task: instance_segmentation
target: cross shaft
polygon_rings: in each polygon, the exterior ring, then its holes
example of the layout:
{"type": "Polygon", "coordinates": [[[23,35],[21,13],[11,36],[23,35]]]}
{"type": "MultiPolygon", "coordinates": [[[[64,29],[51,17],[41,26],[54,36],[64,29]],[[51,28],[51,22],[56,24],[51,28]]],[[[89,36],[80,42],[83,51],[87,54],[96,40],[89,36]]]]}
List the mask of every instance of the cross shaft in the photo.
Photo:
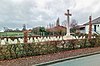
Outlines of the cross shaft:
{"type": "Polygon", "coordinates": [[[69,13],[69,10],[66,11],[68,12],[64,14],[67,16],[67,35],[70,35],[70,30],[69,26],[70,16],[73,15],[69,13]]]}

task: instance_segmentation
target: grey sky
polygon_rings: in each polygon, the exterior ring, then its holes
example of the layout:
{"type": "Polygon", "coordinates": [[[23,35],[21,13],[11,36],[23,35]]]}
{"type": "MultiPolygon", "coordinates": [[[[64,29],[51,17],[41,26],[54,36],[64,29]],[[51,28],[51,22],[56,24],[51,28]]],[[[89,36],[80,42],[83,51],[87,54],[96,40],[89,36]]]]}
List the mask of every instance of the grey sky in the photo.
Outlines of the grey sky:
{"type": "Polygon", "coordinates": [[[81,24],[82,24],[88,21],[88,16],[92,15],[94,19],[95,18],[96,18],[100,16],[100,0],[0,0],[0,29],[4,28],[2,27],[17,28],[21,28],[23,24],[26,24],[28,28],[30,28],[38,26],[45,26],[50,23],[55,23],[56,19],[59,17],[61,22],[65,20],[66,20],[66,16],[63,14],[68,10],[66,9],[70,9],[70,11],[72,14],[71,20],[72,19],[76,19],[80,25],[81,24]]]}

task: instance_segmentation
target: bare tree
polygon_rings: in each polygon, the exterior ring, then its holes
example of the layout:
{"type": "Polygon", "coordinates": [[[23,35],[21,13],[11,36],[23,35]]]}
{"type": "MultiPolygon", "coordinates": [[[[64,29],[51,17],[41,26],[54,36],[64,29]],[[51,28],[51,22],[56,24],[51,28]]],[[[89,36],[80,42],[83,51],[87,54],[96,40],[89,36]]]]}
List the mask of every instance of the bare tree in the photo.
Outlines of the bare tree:
{"type": "Polygon", "coordinates": [[[76,20],[74,19],[73,18],[70,24],[70,27],[73,28],[77,26],[78,25],[76,20]]]}
{"type": "Polygon", "coordinates": [[[70,27],[70,29],[71,33],[75,33],[78,25],[76,20],[74,19],[73,18],[70,24],[71,29],[70,27]]]}

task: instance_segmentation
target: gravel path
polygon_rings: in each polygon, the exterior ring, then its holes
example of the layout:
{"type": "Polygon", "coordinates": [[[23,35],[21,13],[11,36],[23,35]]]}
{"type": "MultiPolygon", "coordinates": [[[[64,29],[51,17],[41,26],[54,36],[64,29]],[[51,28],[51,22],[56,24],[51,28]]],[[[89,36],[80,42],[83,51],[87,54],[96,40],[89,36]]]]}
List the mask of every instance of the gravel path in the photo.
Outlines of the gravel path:
{"type": "Polygon", "coordinates": [[[31,66],[35,64],[46,62],[59,59],[65,58],[73,56],[77,56],[78,55],[90,53],[100,51],[100,47],[94,47],[96,48],[92,48],[78,49],[76,50],[64,51],[52,54],[43,55],[37,56],[27,57],[21,58],[10,60],[8,60],[0,61],[0,66],[31,66]]]}

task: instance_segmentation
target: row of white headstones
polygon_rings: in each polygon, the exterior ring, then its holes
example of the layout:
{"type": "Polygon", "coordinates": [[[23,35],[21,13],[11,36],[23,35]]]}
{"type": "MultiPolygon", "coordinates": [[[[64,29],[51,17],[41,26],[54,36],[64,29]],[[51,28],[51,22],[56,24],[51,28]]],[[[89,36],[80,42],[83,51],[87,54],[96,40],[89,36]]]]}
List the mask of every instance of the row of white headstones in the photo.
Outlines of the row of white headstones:
{"type": "MultiPolygon", "coordinates": [[[[29,39],[28,37],[28,43],[39,42],[52,41],[57,41],[64,40],[77,39],[84,39],[85,37],[86,36],[78,38],[76,35],[76,37],[70,36],[71,37],[65,36],[59,36],[61,37],[57,36],[59,37],[37,37],[39,38],[34,37],[34,39],[32,38],[29,39]]],[[[9,37],[7,42],[7,38],[3,38],[5,39],[0,39],[0,45],[13,44],[25,43],[24,42],[24,38],[20,38],[12,40],[11,40],[9,37]]]]}

